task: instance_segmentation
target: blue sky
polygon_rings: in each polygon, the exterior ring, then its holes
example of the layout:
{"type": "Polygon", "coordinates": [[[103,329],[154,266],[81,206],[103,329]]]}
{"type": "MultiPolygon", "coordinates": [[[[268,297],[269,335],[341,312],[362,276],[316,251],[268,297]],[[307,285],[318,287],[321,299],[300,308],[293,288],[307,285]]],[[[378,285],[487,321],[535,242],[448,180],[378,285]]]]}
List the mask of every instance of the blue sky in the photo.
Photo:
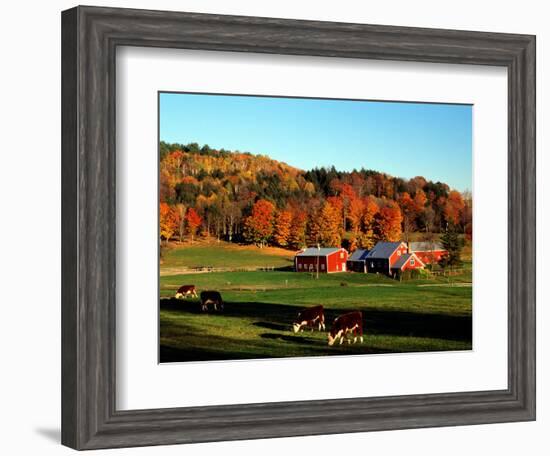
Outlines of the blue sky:
{"type": "Polygon", "coordinates": [[[338,170],[349,171],[363,167],[405,178],[421,175],[430,180],[443,182],[460,191],[472,189],[472,106],[466,105],[288,98],[223,95],[160,93],[160,139],[168,142],[208,144],[211,148],[244,151],[262,154],[305,170],[322,166],[335,166],[338,170]]]}

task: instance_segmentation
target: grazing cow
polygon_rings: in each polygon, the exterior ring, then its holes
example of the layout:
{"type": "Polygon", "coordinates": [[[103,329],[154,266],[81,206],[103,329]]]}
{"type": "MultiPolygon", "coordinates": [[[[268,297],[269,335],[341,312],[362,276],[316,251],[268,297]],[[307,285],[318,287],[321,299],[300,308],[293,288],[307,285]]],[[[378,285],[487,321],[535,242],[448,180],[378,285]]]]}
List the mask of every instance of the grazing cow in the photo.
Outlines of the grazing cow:
{"type": "Polygon", "coordinates": [[[182,285],[177,291],[175,295],[175,298],[179,299],[183,298],[187,298],[189,296],[198,297],[195,285],[182,285]]]}
{"type": "Polygon", "coordinates": [[[347,313],[339,316],[335,319],[328,335],[328,345],[331,346],[340,338],[340,345],[346,337],[348,344],[352,342],[350,340],[347,335],[353,332],[354,339],[352,340],[355,342],[359,334],[360,342],[363,342],[363,336],[362,313],[358,311],[347,313]]]}
{"type": "Polygon", "coordinates": [[[208,311],[208,304],[213,304],[214,310],[218,310],[223,311],[224,304],[221,295],[218,291],[203,291],[200,293],[201,307],[201,311],[208,311]]]}
{"type": "Polygon", "coordinates": [[[322,305],[312,307],[308,308],[301,311],[296,318],[293,323],[293,328],[294,334],[301,330],[302,332],[304,327],[309,327],[313,331],[316,325],[320,331],[325,329],[324,309],[322,305]]]}

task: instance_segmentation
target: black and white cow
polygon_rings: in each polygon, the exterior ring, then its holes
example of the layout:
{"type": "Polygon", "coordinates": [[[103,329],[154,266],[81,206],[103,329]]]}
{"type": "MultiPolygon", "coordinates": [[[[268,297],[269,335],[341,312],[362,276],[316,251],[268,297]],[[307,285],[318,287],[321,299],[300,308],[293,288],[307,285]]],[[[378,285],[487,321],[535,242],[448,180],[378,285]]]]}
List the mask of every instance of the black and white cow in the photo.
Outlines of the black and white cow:
{"type": "Polygon", "coordinates": [[[175,295],[175,298],[179,299],[186,298],[189,296],[196,297],[198,297],[195,285],[182,285],[177,291],[175,295]]]}
{"type": "Polygon", "coordinates": [[[203,291],[200,293],[201,309],[203,311],[208,311],[208,305],[212,303],[214,310],[223,311],[224,305],[221,295],[218,291],[203,291]]]}
{"type": "Polygon", "coordinates": [[[293,323],[293,329],[294,333],[304,330],[302,328],[309,327],[313,332],[315,325],[320,331],[325,329],[325,324],[324,309],[322,305],[312,307],[308,308],[301,311],[296,318],[293,323]]]}
{"type": "Polygon", "coordinates": [[[347,313],[339,316],[335,319],[328,335],[328,345],[331,346],[339,339],[341,345],[345,337],[348,343],[351,343],[351,339],[347,336],[353,333],[353,342],[356,343],[358,336],[361,342],[363,342],[363,334],[362,313],[358,310],[353,312],[347,313]]]}

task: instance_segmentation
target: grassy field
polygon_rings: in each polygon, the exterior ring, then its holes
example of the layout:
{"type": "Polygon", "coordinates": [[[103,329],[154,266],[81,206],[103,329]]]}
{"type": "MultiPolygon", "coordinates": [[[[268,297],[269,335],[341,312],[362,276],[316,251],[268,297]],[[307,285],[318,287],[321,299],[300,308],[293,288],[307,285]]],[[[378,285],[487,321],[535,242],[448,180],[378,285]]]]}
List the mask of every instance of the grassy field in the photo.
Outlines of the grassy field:
{"type": "Polygon", "coordinates": [[[186,245],[182,248],[175,243],[169,248],[165,252],[161,269],[172,268],[222,267],[236,268],[241,267],[269,267],[279,268],[292,266],[294,253],[280,248],[268,247],[261,249],[255,246],[249,245],[244,246],[223,242],[201,240],[191,245],[186,245]]]}
{"type": "Polygon", "coordinates": [[[241,248],[231,245],[210,245],[205,244],[175,248],[169,250],[161,267],[160,290],[160,362],[311,356],[335,354],[357,354],[471,349],[472,330],[471,287],[471,267],[467,264],[464,272],[459,276],[448,278],[439,277],[398,282],[382,275],[349,273],[322,275],[317,279],[309,274],[281,270],[265,271],[191,273],[178,273],[181,268],[208,265],[261,266],[287,267],[293,253],[275,249],[241,248]],[[328,347],[326,332],[306,332],[295,334],[291,331],[291,323],[302,308],[319,304],[324,304],[328,329],[336,315],[353,310],[362,310],[364,319],[365,343],[328,347]],[[226,303],[224,313],[201,313],[197,299],[177,300],[173,298],[176,288],[183,284],[195,284],[199,290],[211,289],[220,290],[226,303]]]}

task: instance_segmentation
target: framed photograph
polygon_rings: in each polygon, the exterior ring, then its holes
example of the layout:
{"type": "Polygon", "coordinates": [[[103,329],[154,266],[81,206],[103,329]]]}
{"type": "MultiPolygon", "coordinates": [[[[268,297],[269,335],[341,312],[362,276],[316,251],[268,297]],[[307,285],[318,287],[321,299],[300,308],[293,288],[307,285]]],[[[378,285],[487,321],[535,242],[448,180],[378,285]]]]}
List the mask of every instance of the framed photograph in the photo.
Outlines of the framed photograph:
{"type": "Polygon", "coordinates": [[[159,113],[160,363],[175,362],[472,350],[472,105],[192,93],[159,92],[159,113]],[[367,163],[384,172],[364,168],[367,163]],[[263,154],[245,151],[247,146],[263,154]],[[219,147],[228,143],[234,150],[219,147]]]}
{"type": "Polygon", "coordinates": [[[535,420],[535,36],[76,6],[62,14],[62,443],[76,450],[535,420]]]}

